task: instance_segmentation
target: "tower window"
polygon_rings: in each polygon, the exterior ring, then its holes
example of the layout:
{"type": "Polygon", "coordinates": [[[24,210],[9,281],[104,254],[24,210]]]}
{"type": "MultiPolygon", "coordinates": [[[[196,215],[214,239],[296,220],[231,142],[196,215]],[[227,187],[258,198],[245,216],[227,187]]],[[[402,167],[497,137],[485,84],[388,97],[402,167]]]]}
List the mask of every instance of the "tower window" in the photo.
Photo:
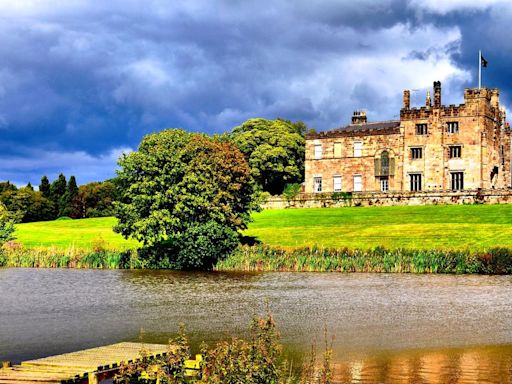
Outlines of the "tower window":
{"type": "Polygon", "coordinates": [[[460,158],[461,156],[461,146],[450,146],[449,149],[449,158],[460,158]]]}
{"type": "Polygon", "coordinates": [[[459,131],[459,126],[458,122],[448,122],[447,125],[448,129],[448,133],[453,134],[458,133],[459,131]]]}
{"type": "Polygon", "coordinates": [[[414,147],[416,148],[411,148],[411,157],[413,160],[418,159],[422,159],[422,149],[424,148],[418,147],[414,147]]]}
{"type": "Polygon", "coordinates": [[[419,124],[416,124],[416,135],[427,135],[428,131],[427,124],[423,123],[419,124]]]}

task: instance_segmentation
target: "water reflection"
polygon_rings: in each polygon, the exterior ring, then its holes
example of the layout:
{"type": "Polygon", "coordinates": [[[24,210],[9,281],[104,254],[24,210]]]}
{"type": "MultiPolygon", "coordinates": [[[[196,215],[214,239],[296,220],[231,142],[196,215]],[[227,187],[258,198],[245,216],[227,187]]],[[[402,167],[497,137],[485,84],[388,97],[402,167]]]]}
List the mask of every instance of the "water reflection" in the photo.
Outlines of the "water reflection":
{"type": "Polygon", "coordinates": [[[456,276],[314,273],[186,273],[163,271],[114,271],[27,269],[0,269],[0,360],[17,361],[138,338],[139,330],[144,327],[147,341],[164,343],[176,332],[180,321],[186,324],[194,346],[203,340],[211,343],[231,335],[243,336],[253,314],[263,311],[267,300],[277,321],[283,342],[293,359],[307,351],[315,338],[321,343],[324,325],[335,336],[336,376],[342,382],[367,383],[480,382],[508,382],[512,351],[512,279],[508,276],[456,276]]]}
{"type": "Polygon", "coordinates": [[[498,347],[481,347],[477,348],[421,351],[417,350],[375,355],[334,363],[334,380],[339,383],[376,383],[415,384],[419,383],[440,384],[450,383],[457,384],[490,383],[512,383],[512,348],[508,346],[500,346],[498,347]]]}

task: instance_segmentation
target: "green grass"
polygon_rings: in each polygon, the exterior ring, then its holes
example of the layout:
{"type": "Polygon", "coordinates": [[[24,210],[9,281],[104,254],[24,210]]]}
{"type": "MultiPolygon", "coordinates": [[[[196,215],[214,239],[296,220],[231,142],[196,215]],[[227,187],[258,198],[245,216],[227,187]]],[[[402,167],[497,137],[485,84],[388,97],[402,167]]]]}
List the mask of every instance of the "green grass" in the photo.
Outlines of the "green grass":
{"type": "Polygon", "coordinates": [[[98,218],[75,220],[59,220],[43,222],[27,223],[17,225],[15,235],[18,241],[28,248],[47,247],[53,247],[62,249],[72,248],[91,250],[95,244],[102,243],[107,249],[125,250],[137,247],[138,242],[131,240],[126,240],[120,235],[113,232],[112,228],[116,223],[116,219],[111,217],[106,218],[98,218]]]}
{"type": "MultiPolygon", "coordinates": [[[[254,219],[244,235],[255,236],[265,244],[291,248],[316,246],[334,248],[368,249],[380,246],[390,249],[402,248],[415,249],[469,249],[474,251],[487,249],[491,247],[512,247],[512,205],[444,205],[440,206],[351,207],[337,208],[267,210],[253,215],[254,219]]],[[[63,220],[22,224],[17,225],[16,238],[27,248],[44,247],[91,249],[100,236],[108,249],[124,250],[137,247],[137,241],[127,241],[111,230],[116,221],[113,217],[77,220],[63,220]]]]}
{"type": "Polygon", "coordinates": [[[415,249],[457,249],[484,250],[491,247],[512,247],[512,205],[444,205],[440,206],[347,207],[342,208],[294,209],[266,210],[253,215],[254,220],[245,234],[257,238],[267,245],[289,247],[310,247],[315,245],[332,248],[368,249],[380,246],[390,249],[402,248],[415,249]]]}

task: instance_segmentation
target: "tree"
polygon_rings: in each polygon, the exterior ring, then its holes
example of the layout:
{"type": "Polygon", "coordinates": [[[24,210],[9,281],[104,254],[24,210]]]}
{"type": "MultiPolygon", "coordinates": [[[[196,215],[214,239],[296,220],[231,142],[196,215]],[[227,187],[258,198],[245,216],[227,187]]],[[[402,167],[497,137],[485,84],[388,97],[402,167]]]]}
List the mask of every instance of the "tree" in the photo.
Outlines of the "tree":
{"type": "Polygon", "coordinates": [[[60,203],[60,209],[59,216],[72,216],[73,210],[73,201],[76,197],[78,193],[78,188],[75,176],[71,176],[68,183],[67,182],[66,191],[62,197],[60,203]]]}
{"type": "Polygon", "coordinates": [[[59,217],[65,214],[66,203],[64,199],[67,187],[66,177],[61,173],[56,180],[53,181],[50,187],[50,199],[58,208],[58,215],[59,217]]]}
{"type": "Polygon", "coordinates": [[[29,181],[26,187],[28,189],[29,189],[33,191],[34,189],[31,183],[29,181]]]}
{"type": "Polygon", "coordinates": [[[73,218],[100,217],[112,216],[114,214],[113,203],[114,201],[119,200],[117,186],[110,181],[103,182],[93,182],[83,185],[78,188],[78,192],[74,198],[72,203],[72,207],[70,216],[73,218]]]}
{"type": "Polygon", "coordinates": [[[11,214],[7,210],[5,206],[0,202],[0,246],[6,242],[14,239],[13,234],[15,230],[14,224],[14,220],[11,214]]]}
{"type": "Polygon", "coordinates": [[[7,191],[16,191],[17,189],[16,185],[10,183],[10,181],[3,181],[5,182],[0,182],[0,194],[7,191]]]}
{"type": "Polygon", "coordinates": [[[42,194],[27,187],[23,187],[15,191],[7,191],[1,194],[0,195],[0,200],[11,214],[16,217],[17,221],[28,222],[50,220],[55,219],[57,213],[55,205],[49,199],[45,198],[42,194]]]}
{"type": "Polygon", "coordinates": [[[159,266],[190,269],[211,268],[217,260],[232,251],[238,242],[238,230],[245,228],[250,218],[250,211],[256,207],[252,200],[253,186],[249,168],[242,154],[233,143],[199,134],[192,134],[179,129],[169,129],[162,132],[145,136],[137,151],[121,157],[118,163],[121,167],[118,176],[124,192],[121,202],[116,204],[116,215],[119,221],[114,230],[127,238],[131,237],[143,242],[145,249],[144,255],[159,266]]]}
{"type": "Polygon", "coordinates": [[[304,167],[305,145],[304,134],[306,130],[305,124],[301,122],[293,123],[282,119],[268,120],[258,118],[248,120],[241,125],[234,128],[231,133],[231,138],[245,156],[251,168],[251,174],[261,189],[274,195],[281,194],[286,184],[293,183],[302,183],[304,175],[304,167]]]}
{"type": "Polygon", "coordinates": [[[46,198],[50,198],[50,185],[49,180],[47,176],[43,176],[41,179],[41,182],[39,186],[39,191],[41,192],[42,196],[46,198]]]}

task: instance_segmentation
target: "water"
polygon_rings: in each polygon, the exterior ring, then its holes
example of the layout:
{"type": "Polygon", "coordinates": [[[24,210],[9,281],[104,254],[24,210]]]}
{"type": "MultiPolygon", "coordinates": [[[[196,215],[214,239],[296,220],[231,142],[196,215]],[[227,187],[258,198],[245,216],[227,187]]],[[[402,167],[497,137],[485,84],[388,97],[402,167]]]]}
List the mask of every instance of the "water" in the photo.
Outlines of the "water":
{"type": "Polygon", "coordinates": [[[336,337],[333,344],[336,376],[340,382],[361,383],[437,383],[512,382],[512,276],[476,276],[320,273],[182,273],[163,271],[74,270],[58,269],[0,269],[0,360],[20,361],[123,341],[137,340],[143,327],[145,341],[164,343],[177,332],[179,322],[185,323],[195,347],[202,340],[211,342],[233,335],[243,335],[253,314],[264,312],[267,303],[275,317],[290,358],[295,359],[303,352],[308,351],[315,339],[322,345],[324,327],[336,337]]]}

